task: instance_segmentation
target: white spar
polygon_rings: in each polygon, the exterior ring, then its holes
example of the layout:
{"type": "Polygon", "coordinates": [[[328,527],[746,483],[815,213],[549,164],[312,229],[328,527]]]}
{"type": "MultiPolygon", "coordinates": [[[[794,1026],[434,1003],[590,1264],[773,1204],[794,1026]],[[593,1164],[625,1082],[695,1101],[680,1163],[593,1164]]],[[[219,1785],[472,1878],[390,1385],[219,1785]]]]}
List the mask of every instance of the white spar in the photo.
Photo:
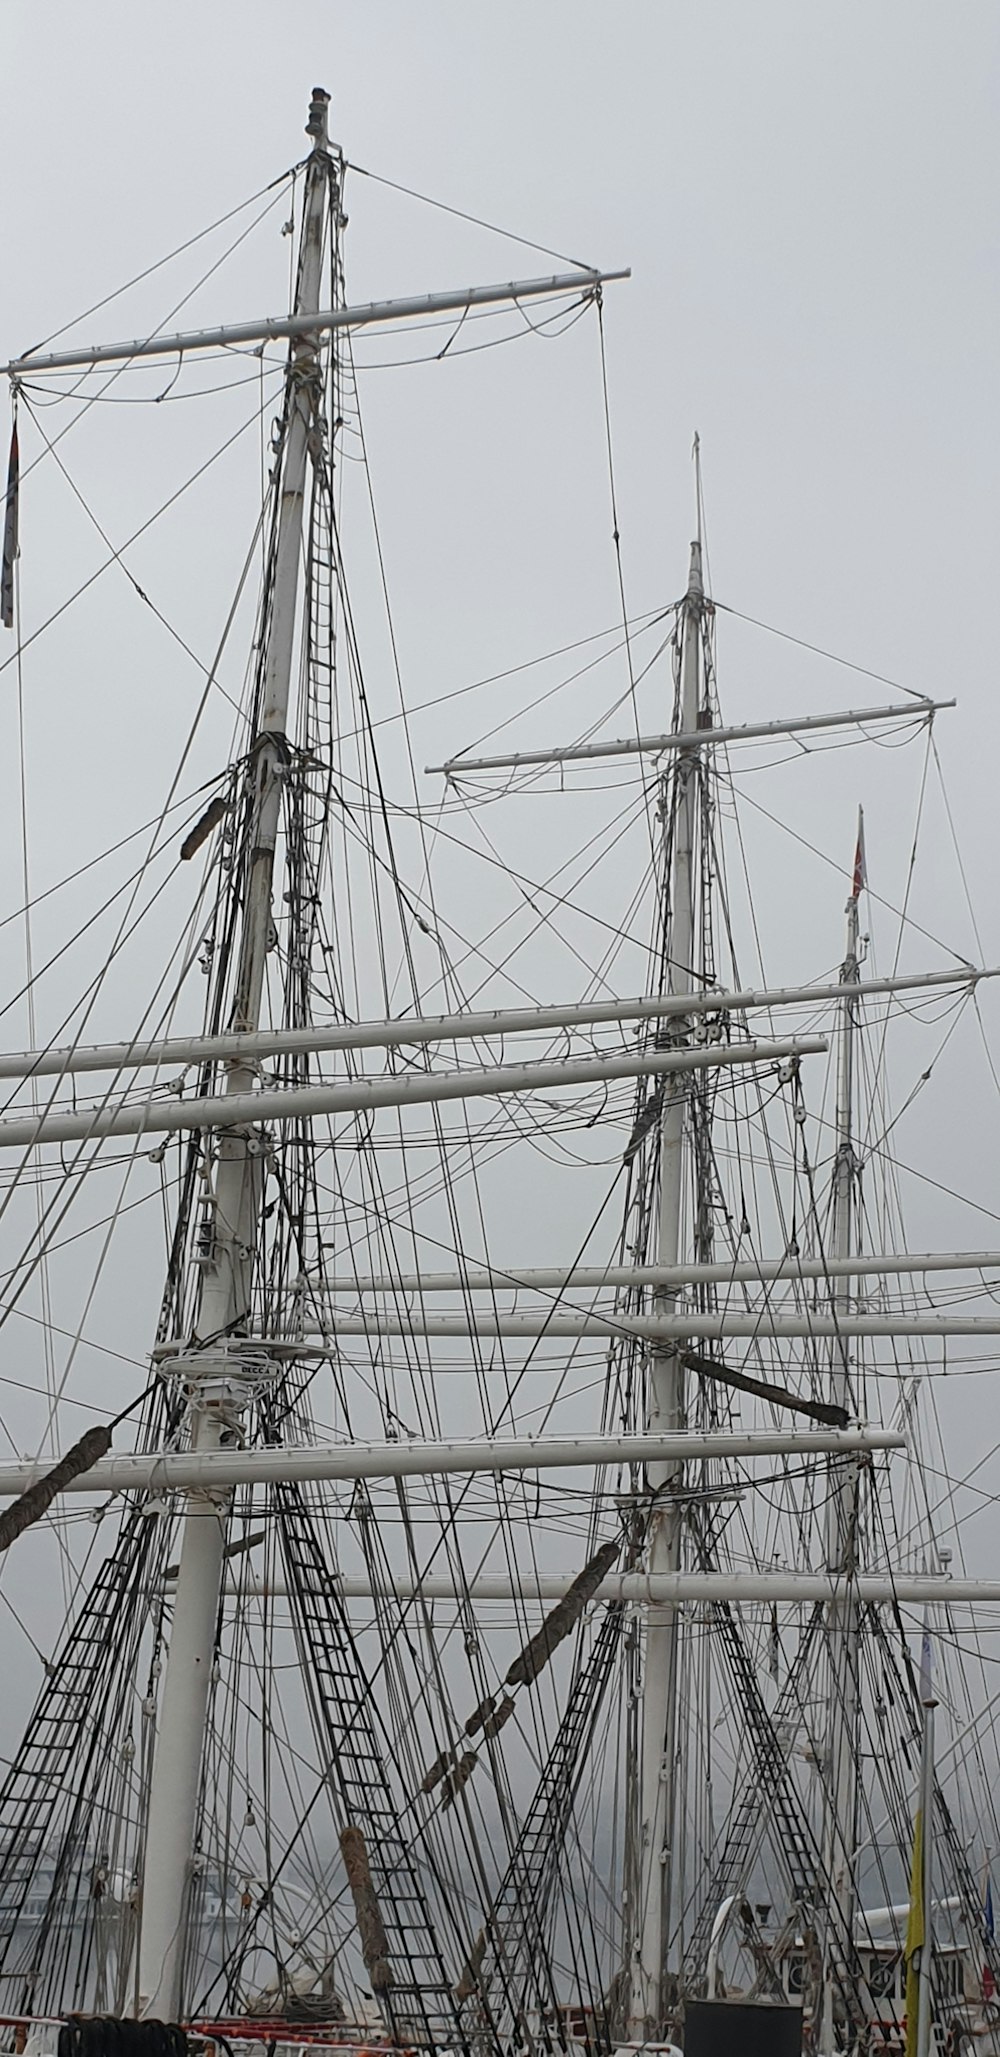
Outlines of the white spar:
{"type": "Polygon", "coordinates": [[[310,337],[340,329],[351,329],[448,312],[463,312],[473,308],[575,292],[592,292],[601,284],[629,279],[629,268],[608,271],[580,268],[572,272],[534,279],[447,290],[429,294],[315,311],[306,314],[260,319],[208,329],[137,338],[120,343],[48,353],[28,353],[5,364],[0,370],[15,379],[28,373],[43,373],[136,359],[180,355],[207,349],[241,347],[272,341],[310,337]]]}
{"type": "Polygon", "coordinates": [[[777,1063],[827,1051],[823,1037],[803,1037],[781,1042],[720,1043],[693,1050],[630,1052],[610,1057],[541,1062],[447,1073],[391,1074],[298,1088],[271,1088],[187,1098],[146,1099],[126,1105],[112,1103],[70,1112],[48,1112],[0,1121],[0,1148],[24,1148],[43,1143],[245,1126],[329,1114],[342,1114],[564,1088],[620,1078],[698,1071],[734,1065],[777,1063]]]}
{"type": "MultiPolygon", "coordinates": [[[[701,1017],[819,1004],[839,997],[840,985],[831,983],[787,988],[704,989],[692,994],[665,993],[610,1001],[463,1012],[439,1016],[403,1016],[385,1019],[203,1035],[143,1038],[98,1045],[78,1044],[17,1052],[0,1052],[0,1079],[148,1068],[167,1068],[210,1062],[257,1063],[287,1054],[415,1047],[464,1040],[491,1041],[571,1027],[611,1026],[634,1021],[653,1021],[679,1015],[701,1017]]],[[[1000,967],[979,968],[964,963],[938,971],[872,979],[858,984],[858,1000],[953,985],[973,987],[980,981],[1000,977],[1000,967]]]]}
{"type": "MultiPolygon", "coordinates": [[[[767,1432],[693,1431],[675,1435],[633,1434],[498,1439],[485,1436],[463,1441],[355,1442],[306,1447],[224,1448],[132,1453],[104,1457],[61,1489],[77,1495],[142,1491],[208,1493],[244,1485],[264,1485],[287,1481],[328,1481],[527,1471],[724,1458],[751,1460],[771,1457],[890,1452],[906,1448],[906,1437],[895,1431],[867,1428],[855,1430],[800,1430],[767,1432]]],[[[0,1498],[17,1496],[55,1464],[55,1457],[0,1465],[0,1498]]]]}
{"type": "Polygon", "coordinates": [[[787,1283],[856,1277],[906,1275],[965,1270],[987,1272],[1000,1269],[1000,1250],[957,1252],[866,1253],[839,1258],[791,1257],[669,1265],[623,1265],[556,1267],[470,1266],[464,1271],[328,1275],[316,1287],[332,1299],[363,1296],[487,1292],[491,1293],[589,1291],[646,1285],[677,1289],[708,1284],[787,1283]]]}
{"type": "MultiPolygon", "coordinates": [[[[595,1603],[706,1605],[713,1604],[780,1605],[815,1605],[844,1596],[848,1582],[827,1572],[733,1570],[709,1573],[683,1571],[673,1575],[637,1572],[611,1573],[593,1594],[595,1603]]],[[[389,1572],[375,1580],[367,1573],[337,1573],[330,1584],[344,1599],[365,1600],[387,1595],[406,1601],[414,1598],[486,1605],[534,1602],[547,1607],[565,1596],[573,1581],[569,1575],[526,1572],[476,1573],[462,1584],[450,1574],[389,1572]]],[[[1000,1580],[882,1573],[861,1573],[850,1581],[850,1596],[860,1605],[893,1605],[921,1608],[928,1605],[1000,1606],[1000,1580]]],[[[289,1592],[283,1577],[244,1580],[234,1574],[230,1591],[241,1596],[284,1598],[289,1592]]]]}
{"type": "MultiPolygon", "coordinates": [[[[362,1315],[345,1315],[331,1309],[325,1331],[314,1325],[305,1334],[318,1338],[356,1336],[409,1337],[415,1335],[463,1341],[473,1337],[497,1337],[510,1340],[542,1338],[633,1338],[659,1345],[688,1340],[764,1340],[962,1336],[987,1338],[1000,1336],[1000,1309],[988,1315],[882,1313],[841,1314],[827,1310],[776,1314],[768,1309],[707,1312],[692,1310],[673,1315],[636,1315],[603,1310],[574,1312],[559,1306],[552,1311],[505,1311],[466,1309],[460,1314],[429,1314],[416,1309],[402,1315],[378,1310],[362,1315]]],[[[278,1338],[272,1348],[309,1356],[313,1348],[308,1340],[287,1344],[278,1338]]]]}
{"type": "Polygon", "coordinates": [[[889,720],[924,719],[956,705],[954,700],[937,702],[918,697],[908,702],[725,727],[687,728],[657,735],[599,741],[553,749],[528,751],[482,758],[460,757],[426,769],[428,776],[437,773],[453,778],[464,772],[544,766],[641,754],[661,755],[727,742],[735,743],[889,720]]]}

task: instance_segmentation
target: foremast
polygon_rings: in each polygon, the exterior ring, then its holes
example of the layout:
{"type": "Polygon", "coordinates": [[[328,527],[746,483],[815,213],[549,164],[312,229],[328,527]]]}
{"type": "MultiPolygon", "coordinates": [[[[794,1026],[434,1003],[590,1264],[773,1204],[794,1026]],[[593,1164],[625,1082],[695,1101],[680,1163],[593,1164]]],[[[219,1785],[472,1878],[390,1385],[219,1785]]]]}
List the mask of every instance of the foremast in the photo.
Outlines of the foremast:
{"type": "MultiPolygon", "coordinates": [[[[188,1499],[151,1780],[145,1851],[137,1985],[138,2014],[173,2021],[179,2012],[202,1763],[223,1569],[229,1497],[193,1494],[188,1499]]],[[[231,1027],[241,1031],[258,1029],[272,926],[272,891],[288,751],[288,714],[295,643],[307,467],[321,394],[317,337],[308,333],[294,337],[290,349],[276,536],[259,720],[248,758],[251,854],[244,895],[231,1027]]],[[[222,1129],[216,1144],[216,1175],[199,1256],[200,1284],[191,1346],[183,1355],[189,1445],[204,1452],[238,1439],[240,1416],[251,1394],[210,1351],[214,1341],[247,1333],[261,1210],[263,1149],[260,1133],[222,1129]]],[[[305,171],[304,207],[294,313],[305,316],[319,309],[324,238],[333,166],[328,143],[328,93],[315,89],[307,129],[314,143],[305,171]]],[[[238,1060],[227,1070],[226,1095],[246,1093],[255,1085],[255,1066],[238,1060]]]]}
{"type": "MultiPolygon", "coordinates": [[[[853,1968],[842,1962],[836,1935],[852,1944],[857,1911],[856,1868],[859,1803],[858,1753],[860,1744],[859,1612],[856,1594],[859,1536],[860,1468],[855,1460],[834,1461],[826,1523],[826,1563],[839,1588],[827,1608],[829,1716],[825,1771],[824,1884],[835,1920],[827,1919],[823,1957],[822,2052],[836,2050],[835,1992],[847,1995],[853,1968]]],[[[855,1063],[859,1005],[859,901],[865,882],[864,813],[860,808],[851,892],[846,905],[846,944],[842,967],[831,1215],[830,1255],[837,1262],[849,1258],[854,1249],[859,1164],[854,1139],[855,1063]]],[[[830,1397],[851,1418],[859,1412],[849,1342],[843,1334],[831,1340],[830,1397]]],[[[850,1313],[854,1281],[845,1272],[831,1279],[830,1294],[834,1315],[850,1313]]],[[[841,2032],[850,2041],[849,2015],[845,2015],[841,2032]]]]}
{"type": "MultiPolygon", "coordinates": [[[[638,1904],[630,1997],[630,2035],[641,2038],[658,2033],[666,2013],[665,1973],[675,1879],[678,1766],[678,1714],[682,1611],[674,1604],[647,1609],[643,1654],[639,1781],[638,1904]]],[[[670,838],[668,960],[669,990],[689,994],[695,987],[695,848],[699,795],[699,746],[691,744],[676,753],[673,823],[663,825],[670,838]]],[[[659,1198],[655,1262],[675,1266],[680,1256],[688,1146],[689,1095],[680,1081],[665,1094],[660,1125],[659,1198]]],[[[653,1465],[647,1470],[647,1487],[654,1500],[647,1535],[645,1567],[651,1574],[679,1572],[682,1553],[682,1471],[674,1465],[653,1465]]],[[[688,589],[681,610],[679,733],[693,736],[699,728],[702,626],[704,603],[701,543],[692,543],[688,589]]],[[[683,1345],[649,1355],[645,1425],[650,1432],[675,1433],[686,1425],[686,1384],[683,1345]]],[[[670,1024],[677,1043],[687,1042],[691,1022],[681,1015],[670,1024]]],[[[657,1311],[673,1313],[677,1295],[661,1289],[656,1295],[657,1311]]]]}

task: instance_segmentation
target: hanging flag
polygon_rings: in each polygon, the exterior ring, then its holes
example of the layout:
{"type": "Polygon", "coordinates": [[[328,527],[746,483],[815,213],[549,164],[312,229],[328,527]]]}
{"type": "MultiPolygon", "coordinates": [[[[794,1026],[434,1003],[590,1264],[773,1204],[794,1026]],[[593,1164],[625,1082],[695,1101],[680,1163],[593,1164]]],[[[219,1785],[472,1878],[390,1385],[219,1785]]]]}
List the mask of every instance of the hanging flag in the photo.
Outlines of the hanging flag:
{"type": "Polygon", "coordinates": [[[863,809],[859,806],[858,815],[858,833],[854,865],[851,897],[856,901],[867,884],[863,809]]]}
{"type": "Polygon", "coordinates": [[[919,2008],[919,1956],[925,1941],[923,1838],[922,1812],[918,1810],[915,1818],[910,1880],[909,1907],[904,1952],[906,1971],[905,2001],[906,2005],[906,2032],[905,2057],[916,2057],[919,2008]]]}
{"type": "Polygon", "coordinates": [[[18,549],[19,459],[16,419],[12,429],[7,480],[2,553],[2,570],[0,574],[0,621],[7,629],[14,626],[14,565],[18,549]]]}
{"type": "MultiPolygon", "coordinates": [[[[984,1909],[984,1931],[987,1945],[995,1940],[994,1912],[990,1879],[987,1875],[984,1909]]],[[[984,1961],[982,1972],[982,1996],[985,2002],[993,2000],[996,1993],[996,1982],[992,1967],[988,1961],[984,1961]]]]}

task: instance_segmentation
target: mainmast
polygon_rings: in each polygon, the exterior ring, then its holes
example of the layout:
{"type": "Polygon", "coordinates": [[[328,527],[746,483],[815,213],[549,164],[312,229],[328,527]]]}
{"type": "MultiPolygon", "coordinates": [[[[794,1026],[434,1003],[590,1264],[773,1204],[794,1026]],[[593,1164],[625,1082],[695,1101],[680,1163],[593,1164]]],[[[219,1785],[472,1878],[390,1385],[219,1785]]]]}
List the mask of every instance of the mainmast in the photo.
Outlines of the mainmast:
{"type": "MultiPolygon", "coordinates": [[[[642,1689],[637,1938],[631,1990],[631,2035],[658,2034],[666,2011],[664,1983],[674,1877],[677,1816],[677,1732],[681,1615],[677,1606],[650,1606],[646,1619],[642,1689]]],[[[671,991],[690,994],[694,987],[695,911],[695,841],[698,799],[699,745],[692,743],[677,752],[669,875],[668,977],[671,991]]],[[[674,1266],[680,1257],[689,1096],[682,1082],[666,1092],[660,1130],[660,1196],[655,1262],[674,1266]]],[[[682,1527],[681,1468],[668,1465],[649,1466],[646,1485],[656,1497],[648,1531],[646,1567],[650,1573],[677,1572],[681,1566],[682,1527]]],[[[698,730],[701,637],[704,599],[700,540],[692,544],[688,591],[681,612],[679,732],[692,737],[698,730]]],[[[686,1425],[683,1345],[649,1355],[646,1425],[651,1432],[675,1432],[686,1425]]],[[[677,1293],[660,1290],[656,1296],[657,1311],[673,1312],[677,1293]]],[[[670,1024],[677,1042],[686,1042],[690,1025],[683,1015],[670,1024]]]]}
{"type": "MultiPolygon", "coordinates": [[[[188,1499],[151,1782],[145,1853],[138,1972],[138,2013],[172,2021],[179,2012],[200,1779],[222,1578],[228,1496],[192,1493],[188,1499]]],[[[307,464],[319,396],[317,338],[305,332],[291,341],[277,527],[259,727],[247,761],[252,790],[251,856],[244,899],[231,1027],[239,1032],[259,1028],[267,953],[272,932],[272,890],[286,760],[289,694],[295,640],[307,464]]],[[[260,1217],[262,1169],[260,1136],[226,1129],[217,1136],[214,1196],[200,1258],[201,1281],[193,1344],[174,1368],[187,1398],[189,1445],[205,1452],[236,1441],[253,1386],[232,1378],[232,1361],[212,1360],[211,1343],[247,1332],[260,1217]]],[[[294,314],[309,314],[319,309],[326,212],[331,185],[326,92],[314,89],[307,130],[314,143],[305,174],[305,197],[294,314]]],[[[237,1060],[227,1074],[227,1094],[251,1092],[256,1082],[254,1064],[237,1060]]]]}
{"type": "MultiPolygon", "coordinates": [[[[844,1588],[829,1604],[827,1619],[830,1693],[825,1789],[824,1882],[828,1903],[823,1971],[822,2051],[835,2050],[834,1995],[837,1985],[845,1993],[850,1967],[842,1961],[844,1940],[851,1952],[857,1907],[855,1856],[858,1836],[859,1752],[858,1606],[854,1588],[858,1570],[859,1467],[855,1461],[835,1462],[827,1509],[826,1566],[844,1588]]],[[[854,1247],[858,1164],[854,1141],[854,1086],[859,977],[859,899],[865,884],[864,815],[859,807],[857,840],[851,891],[846,907],[846,945],[842,970],[836,1106],[836,1153],[833,1168],[830,1255],[837,1262],[849,1258],[854,1247]]],[[[851,1416],[857,1413],[849,1342],[844,1334],[831,1340],[830,1398],[851,1416]]],[[[845,1272],[830,1282],[833,1315],[844,1317],[851,1311],[853,1282],[845,1272]]]]}

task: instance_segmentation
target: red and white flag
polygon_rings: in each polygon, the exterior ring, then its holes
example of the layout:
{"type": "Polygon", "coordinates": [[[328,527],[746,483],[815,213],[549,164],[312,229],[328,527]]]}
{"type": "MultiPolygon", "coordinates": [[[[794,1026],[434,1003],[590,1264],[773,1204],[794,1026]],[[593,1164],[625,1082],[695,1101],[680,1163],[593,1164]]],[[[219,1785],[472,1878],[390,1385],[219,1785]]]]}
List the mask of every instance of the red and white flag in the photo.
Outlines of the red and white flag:
{"type": "Polygon", "coordinates": [[[858,833],[853,873],[852,898],[857,900],[867,884],[863,809],[859,807],[858,818],[858,833]]]}

